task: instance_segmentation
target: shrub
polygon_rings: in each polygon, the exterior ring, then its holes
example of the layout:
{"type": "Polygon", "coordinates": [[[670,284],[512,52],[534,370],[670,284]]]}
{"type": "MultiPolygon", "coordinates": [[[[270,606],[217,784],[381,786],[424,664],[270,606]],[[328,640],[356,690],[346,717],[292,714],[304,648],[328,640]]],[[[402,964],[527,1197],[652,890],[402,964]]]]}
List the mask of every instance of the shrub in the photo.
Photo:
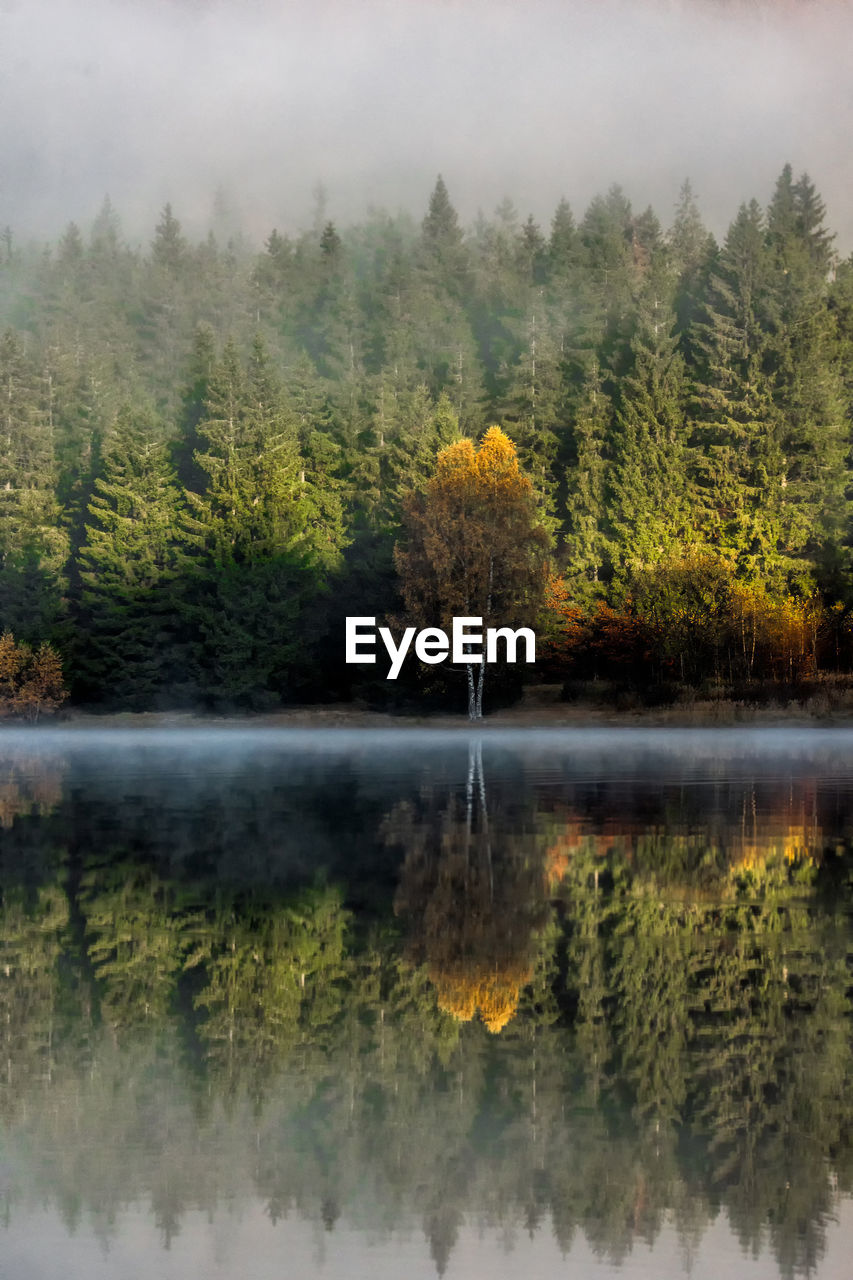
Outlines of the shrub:
{"type": "Polygon", "coordinates": [[[0,717],[20,717],[35,723],[43,712],[49,714],[58,710],[68,697],[64,681],[60,656],[49,643],[44,642],[35,650],[25,643],[17,644],[11,632],[7,631],[0,637],[0,717]]]}

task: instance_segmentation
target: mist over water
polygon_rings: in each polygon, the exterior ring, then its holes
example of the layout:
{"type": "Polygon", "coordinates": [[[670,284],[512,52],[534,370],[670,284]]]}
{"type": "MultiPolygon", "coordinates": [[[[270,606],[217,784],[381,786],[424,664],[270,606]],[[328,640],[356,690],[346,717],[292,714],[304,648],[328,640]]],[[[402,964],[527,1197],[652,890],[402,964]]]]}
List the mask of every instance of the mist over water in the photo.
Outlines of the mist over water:
{"type": "Polygon", "coordinates": [[[371,204],[421,214],[440,170],[466,223],[507,195],[545,223],[564,194],[579,214],[593,195],[618,181],[638,208],[650,203],[667,223],[682,180],[690,176],[711,229],[721,235],[742,199],[766,201],[785,161],[812,174],[844,251],[853,243],[853,217],[846,206],[851,177],[847,143],[853,124],[848,52],[853,42],[853,11],[847,3],[692,3],[661,0],[512,4],[481,0],[362,3],[151,3],[66,0],[6,0],[0,8],[0,109],[8,126],[0,138],[0,223],[10,223],[19,237],[56,233],[70,218],[86,223],[108,192],[132,237],[148,239],[161,204],[170,199],[189,230],[200,233],[210,224],[215,189],[225,188],[236,225],[258,240],[272,228],[295,229],[311,218],[312,190],[319,180],[329,189],[328,215],[343,223],[361,217],[371,204]]]}

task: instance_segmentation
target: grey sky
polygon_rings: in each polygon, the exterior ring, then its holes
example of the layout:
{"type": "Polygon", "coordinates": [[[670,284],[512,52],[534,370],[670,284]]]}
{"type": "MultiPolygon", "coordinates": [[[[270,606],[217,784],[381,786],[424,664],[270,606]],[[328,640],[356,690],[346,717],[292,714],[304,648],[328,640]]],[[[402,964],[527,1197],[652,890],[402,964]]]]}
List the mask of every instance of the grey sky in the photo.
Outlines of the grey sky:
{"type": "Polygon", "coordinates": [[[305,222],[318,178],[329,188],[329,214],[343,222],[360,217],[370,204],[422,214],[437,171],[443,173],[463,220],[492,209],[505,194],[546,223],[563,194],[579,215],[591,197],[618,180],[637,207],[650,202],[667,222],[682,179],[690,175],[710,226],[722,233],[741,199],[754,195],[765,204],[784,161],[809,171],[825,199],[843,251],[853,248],[853,79],[848,68],[853,40],[853,5],[815,0],[714,4],[696,0],[366,0],[358,5],[337,0],[221,0],[0,0],[0,218],[23,236],[54,231],[72,218],[86,223],[108,191],[132,234],[147,237],[161,205],[170,198],[179,216],[196,231],[206,223],[217,184],[229,188],[253,236],[305,222]]]}

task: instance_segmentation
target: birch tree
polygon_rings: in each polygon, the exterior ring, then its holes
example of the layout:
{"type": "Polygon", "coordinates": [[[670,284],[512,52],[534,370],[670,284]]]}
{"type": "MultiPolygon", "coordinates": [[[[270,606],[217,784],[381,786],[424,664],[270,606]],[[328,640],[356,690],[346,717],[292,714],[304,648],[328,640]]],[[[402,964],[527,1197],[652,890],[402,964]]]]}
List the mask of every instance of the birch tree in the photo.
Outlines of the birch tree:
{"type": "MultiPolygon", "coordinates": [[[[486,433],[478,449],[470,439],[462,439],[439,452],[435,471],[424,492],[408,494],[403,503],[404,542],[394,551],[408,617],[424,626],[451,627],[453,616],[480,617],[484,627],[531,625],[543,599],[549,537],[538,519],[532,484],[520,471],[514,444],[500,428],[493,426],[486,433]]],[[[474,659],[466,663],[469,719],[482,719],[485,663],[474,659]]]]}

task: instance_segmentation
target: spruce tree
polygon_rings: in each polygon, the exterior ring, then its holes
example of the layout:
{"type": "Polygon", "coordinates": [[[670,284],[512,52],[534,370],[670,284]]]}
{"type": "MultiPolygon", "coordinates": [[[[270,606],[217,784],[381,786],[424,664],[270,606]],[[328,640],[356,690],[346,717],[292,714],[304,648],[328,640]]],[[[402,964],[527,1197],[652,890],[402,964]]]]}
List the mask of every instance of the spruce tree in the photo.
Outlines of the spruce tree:
{"type": "Polygon", "coordinates": [[[613,464],[609,486],[609,520],[614,536],[614,557],[621,566],[631,562],[656,563],[686,538],[688,521],[683,369],[674,332],[675,316],[652,282],[637,306],[630,348],[630,369],[620,381],[613,436],[613,464]]]}
{"type": "Polygon", "coordinates": [[[772,398],[779,425],[783,492],[780,507],[780,549],[788,562],[790,580],[807,589],[820,565],[838,564],[838,545],[849,522],[846,461],[849,444],[843,386],[834,324],[828,308],[829,274],[832,263],[832,238],[823,226],[824,206],[806,174],[794,183],[790,166],[784,168],[767,216],[768,280],[761,306],[762,323],[767,336],[766,368],[772,379],[772,398]]]}
{"type": "Polygon", "coordinates": [[[427,275],[433,288],[458,300],[464,297],[468,284],[469,260],[457,214],[452,204],[443,178],[439,175],[429,201],[428,210],[422,222],[422,268],[427,275]]]}
{"type": "Polygon", "coordinates": [[[313,638],[300,617],[309,599],[321,588],[325,549],[316,535],[295,418],[288,412],[280,386],[273,374],[263,344],[257,339],[245,369],[232,342],[227,344],[211,374],[204,417],[197,427],[205,448],[196,454],[196,462],[207,478],[204,494],[189,494],[192,518],[191,537],[195,547],[194,587],[188,594],[185,616],[197,640],[197,679],[204,696],[216,703],[266,705],[292,688],[293,670],[305,661],[313,638]]]}
{"type": "Polygon", "coordinates": [[[396,530],[399,526],[402,499],[408,492],[422,490],[434,470],[438,452],[460,438],[459,419],[446,392],[440,395],[436,404],[422,383],[414,392],[401,394],[396,405],[395,419],[390,427],[382,457],[381,473],[384,514],[389,530],[396,530]]]}
{"type": "Polygon", "coordinates": [[[700,317],[701,298],[707,284],[707,271],[716,244],[705,227],[689,181],[685,181],[681,188],[672,226],[666,238],[670,265],[676,282],[674,302],[680,347],[688,366],[694,359],[691,343],[692,326],[700,317]]]}
{"type": "Polygon", "coordinates": [[[739,573],[748,578],[759,577],[780,586],[785,568],[780,550],[781,514],[785,477],[779,425],[772,398],[772,384],[766,370],[768,337],[760,322],[760,308],[766,291],[769,268],[763,214],[755,200],[741,207],[711,270],[702,318],[695,324],[691,341],[700,361],[694,386],[691,461],[694,520],[702,540],[718,553],[737,563],[739,573]]]}
{"type": "Polygon", "coordinates": [[[58,474],[56,464],[52,418],[44,384],[35,365],[15,333],[8,329],[0,339],[0,627],[14,632],[19,640],[48,640],[60,617],[69,544],[57,497],[58,474]]]}
{"type": "Polygon", "coordinates": [[[293,418],[301,460],[300,481],[307,504],[311,543],[319,562],[327,568],[335,567],[347,539],[345,527],[343,470],[344,463],[335,413],[324,385],[307,356],[303,356],[288,370],[284,392],[285,405],[293,418]]]}
{"type": "Polygon", "coordinates": [[[150,414],[126,409],[120,413],[105,443],[101,475],[95,481],[83,543],[76,558],[81,592],[75,612],[74,668],[77,695],[86,699],[144,709],[179,697],[185,657],[178,606],[186,583],[181,579],[188,566],[182,529],[183,499],[169,460],[168,448],[150,414]]]}
{"type": "Polygon", "coordinates": [[[557,487],[556,463],[560,441],[560,407],[563,391],[563,369],[559,343],[552,330],[551,319],[540,296],[538,309],[534,303],[527,317],[525,340],[518,358],[509,373],[506,389],[499,402],[500,416],[517,446],[520,462],[533,485],[542,521],[552,533],[557,523],[556,511],[557,487]]]}
{"type": "Polygon", "coordinates": [[[582,599],[601,591],[611,560],[611,544],[607,529],[606,494],[612,414],[612,406],[603,389],[600,368],[593,359],[583,378],[583,384],[569,421],[567,470],[565,490],[565,528],[564,543],[567,573],[574,579],[573,592],[582,599]]]}
{"type": "Polygon", "coordinates": [[[579,253],[579,247],[577,230],[570,205],[565,199],[561,199],[552,219],[550,239],[548,245],[548,260],[550,276],[567,276],[576,265],[579,253]]]}

